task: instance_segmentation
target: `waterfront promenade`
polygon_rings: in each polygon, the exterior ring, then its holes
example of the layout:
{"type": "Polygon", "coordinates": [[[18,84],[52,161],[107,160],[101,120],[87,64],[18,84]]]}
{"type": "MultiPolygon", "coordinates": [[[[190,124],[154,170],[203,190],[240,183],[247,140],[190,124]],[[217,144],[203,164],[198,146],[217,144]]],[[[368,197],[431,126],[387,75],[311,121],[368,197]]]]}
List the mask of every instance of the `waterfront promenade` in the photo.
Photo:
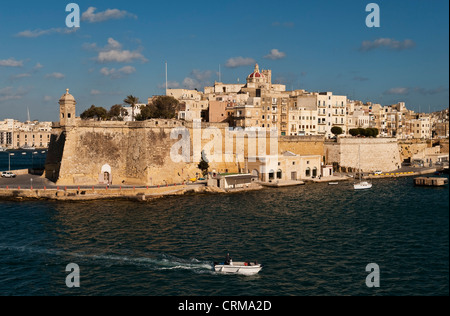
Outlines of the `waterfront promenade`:
{"type": "MultiPolygon", "coordinates": [[[[116,185],[111,186],[99,185],[59,186],[45,178],[37,175],[25,174],[12,179],[6,179],[0,178],[0,199],[11,199],[15,200],[34,199],[62,200],[63,201],[75,201],[105,199],[125,199],[143,201],[169,196],[200,193],[222,193],[233,192],[237,190],[226,190],[206,186],[206,182],[191,183],[187,182],[152,186],[116,185]]],[[[374,179],[408,177],[434,173],[438,169],[434,168],[415,168],[407,167],[391,172],[384,173],[380,175],[369,175],[364,178],[374,179]]],[[[317,179],[308,182],[314,183],[339,182],[353,181],[355,179],[347,174],[338,174],[332,177],[317,179]]],[[[241,190],[257,190],[264,187],[258,184],[254,184],[250,188],[241,190]]]]}

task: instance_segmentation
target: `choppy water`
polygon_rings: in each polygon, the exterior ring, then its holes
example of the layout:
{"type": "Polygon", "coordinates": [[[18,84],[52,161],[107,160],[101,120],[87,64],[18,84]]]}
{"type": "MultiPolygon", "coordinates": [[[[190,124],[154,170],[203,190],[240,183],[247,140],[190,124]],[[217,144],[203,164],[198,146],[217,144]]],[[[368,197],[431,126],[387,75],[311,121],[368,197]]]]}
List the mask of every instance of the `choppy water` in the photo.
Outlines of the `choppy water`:
{"type": "Polygon", "coordinates": [[[167,198],[144,204],[120,201],[67,203],[53,202],[0,202],[0,295],[224,295],[277,296],[292,295],[449,295],[449,188],[414,188],[412,178],[378,180],[371,191],[355,192],[349,184],[334,186],[321,184],[227,195],[197,195],[167,198]],[[228,251],[235,260],[257,260],[265,265],[260,274],[252,277],[216,274],[211,269],[212,262],[222,260],[228,251]],[[67,289],[65,267],[70,263],[79,264],[81,272],[81,288],[67,289]],[[368,263],[376,263],[380,266],[381,288],[368,288],[365,283],[368,273],[364,270],[368,263]]]}

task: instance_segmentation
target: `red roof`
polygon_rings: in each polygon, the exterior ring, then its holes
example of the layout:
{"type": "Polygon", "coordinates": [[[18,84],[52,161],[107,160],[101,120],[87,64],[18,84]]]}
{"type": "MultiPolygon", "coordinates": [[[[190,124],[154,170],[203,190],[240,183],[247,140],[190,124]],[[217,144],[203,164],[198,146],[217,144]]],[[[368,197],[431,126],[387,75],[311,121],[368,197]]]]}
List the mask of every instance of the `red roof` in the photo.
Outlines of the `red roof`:
{"type": "Polygon", "coordinates": [[[253,77],[259,78],[264,77],[264,75],[258,72],[255,73],[255,72],[251,74],[250,73],[249,78],[255,78],[253,77]]]}

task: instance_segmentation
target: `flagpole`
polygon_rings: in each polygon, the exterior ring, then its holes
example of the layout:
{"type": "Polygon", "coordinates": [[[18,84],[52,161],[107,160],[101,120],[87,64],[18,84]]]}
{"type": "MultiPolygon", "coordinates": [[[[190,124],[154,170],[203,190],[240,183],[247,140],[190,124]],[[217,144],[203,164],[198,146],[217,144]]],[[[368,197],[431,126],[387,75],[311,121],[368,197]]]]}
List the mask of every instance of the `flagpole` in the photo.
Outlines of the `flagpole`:
{"type": "Polygon", "coordinates": [[[168,94],[168,65],[166,61],[165,65],[166,77],[166,97],[168,94]]]}

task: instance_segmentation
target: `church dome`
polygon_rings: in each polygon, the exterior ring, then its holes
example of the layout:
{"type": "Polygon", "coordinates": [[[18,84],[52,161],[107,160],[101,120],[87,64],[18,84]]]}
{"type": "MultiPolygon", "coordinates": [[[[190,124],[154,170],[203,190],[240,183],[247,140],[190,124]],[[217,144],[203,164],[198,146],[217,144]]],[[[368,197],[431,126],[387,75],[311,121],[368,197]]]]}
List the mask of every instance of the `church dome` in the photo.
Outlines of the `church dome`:
{"type": "Polygon", "coordinates": [[[255,69],[253,73],[248,76],[249,80],[251,78],[265,78],[265,77],[262,73],[261,74],[259,70],[259,66],[257,63],[255,66],[255,69]]]}

